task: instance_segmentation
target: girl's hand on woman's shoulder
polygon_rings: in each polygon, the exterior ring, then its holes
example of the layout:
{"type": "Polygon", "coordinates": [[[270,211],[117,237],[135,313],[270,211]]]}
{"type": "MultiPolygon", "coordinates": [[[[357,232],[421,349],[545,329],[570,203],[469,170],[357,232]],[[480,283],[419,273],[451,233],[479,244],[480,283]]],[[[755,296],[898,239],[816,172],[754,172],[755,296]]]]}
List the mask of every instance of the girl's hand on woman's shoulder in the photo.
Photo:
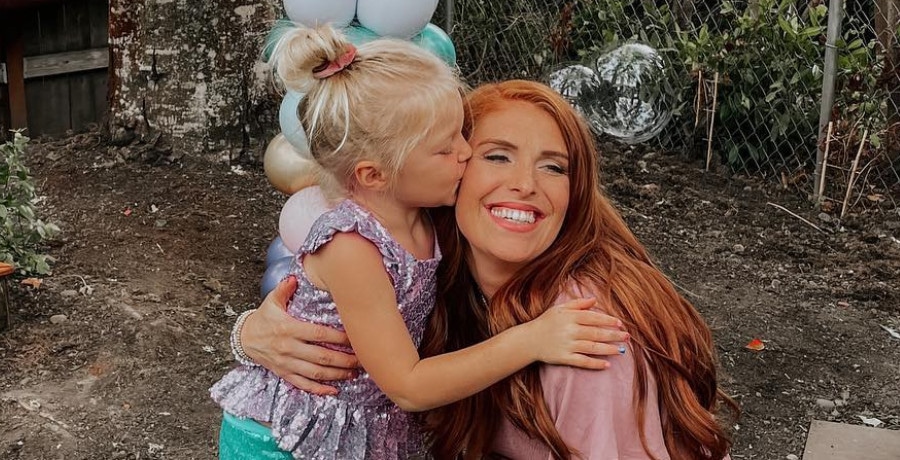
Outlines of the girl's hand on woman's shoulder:
{"type": "Polygon", "coordinates": [[[324,348],[314,343],[327,343],[350,346],[345,333],[324,326],[303,322],[289,315],[285,309],[296,289],[297,283],[295,277],[289,277],[278,284],[256,311],[248,316],[241,330],[241,343],[246,353],[258,364],[266,368],[299,389],[318,394],[336,394],[336,388],[316,382],[351,379],[358,364],[355,356],[324,348]]]}
{"type": "Polygon", "coordinates": [[[550,364],[566,365],[589,369],[607,369],[611,364],[599,356],[623,354],[625,349],[624,343],[629,339],[629,334],[623,330],[622,322],[612,316],[590,309],[596,306],[596,298],[572,300],[550,307],[539,317],[521,326],[531,328],[530,334],[535,338],[532,343],[535,360],[550,364]]]}

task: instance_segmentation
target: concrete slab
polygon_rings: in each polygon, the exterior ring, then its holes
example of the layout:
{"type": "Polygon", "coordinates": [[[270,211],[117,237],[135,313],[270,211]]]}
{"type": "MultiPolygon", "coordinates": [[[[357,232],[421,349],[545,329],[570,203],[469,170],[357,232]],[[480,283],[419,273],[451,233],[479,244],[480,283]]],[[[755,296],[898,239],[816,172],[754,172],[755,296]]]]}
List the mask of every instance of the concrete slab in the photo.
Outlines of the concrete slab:
{"type": "Polygon", "coordinates": [[[811,425],[804,452],[803,460],[900,460],[900,431],[837,423],[814,420],[811,425]]]}

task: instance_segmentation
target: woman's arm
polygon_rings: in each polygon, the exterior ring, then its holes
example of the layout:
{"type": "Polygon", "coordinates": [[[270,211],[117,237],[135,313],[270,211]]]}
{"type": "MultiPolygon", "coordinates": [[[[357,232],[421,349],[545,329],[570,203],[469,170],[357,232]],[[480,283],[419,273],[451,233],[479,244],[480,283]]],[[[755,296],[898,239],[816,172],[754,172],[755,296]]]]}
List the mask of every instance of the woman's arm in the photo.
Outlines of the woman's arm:
{"type": "Polygon", "coordinates": [[[257,310],[248,316],[240,331],[240,341],[246,354],[254,361],[300,389],[318,394],[337,394],[336,388],[315,381],[341,380],[351,378],[359,364],[355,356],[314,345],[309,342],[349,345],[349,341],[343,332],[319,325],[300,321],[286,313],[286,307],[298,284],[293,276],[281,281],[267,296],[257,310]]]}
{"type": "Polygon", "coordinates": [[[359,361],[386,395],[406,411],[422,411],[462,399],[479,391],[535,361],[540,361],[598,369],[606,368],[607,362],[591,355],[616,354],[619,347],[597,342],[597,337],[606,338],[609,332],[601,328],[615,326],[619,321],[603,314],[586,310],[594,305],[594,300],[573,301],[563,306],[554,307],[535,321],[511,328],[486,341],[465,349],[422,360],[398,310],[394,290],[383,266],[380,253],[372,243],[357,234],[341,233],[319,251],[304,258],[304,267],[312,281],[332,294],[345,329],[359,361]]]}

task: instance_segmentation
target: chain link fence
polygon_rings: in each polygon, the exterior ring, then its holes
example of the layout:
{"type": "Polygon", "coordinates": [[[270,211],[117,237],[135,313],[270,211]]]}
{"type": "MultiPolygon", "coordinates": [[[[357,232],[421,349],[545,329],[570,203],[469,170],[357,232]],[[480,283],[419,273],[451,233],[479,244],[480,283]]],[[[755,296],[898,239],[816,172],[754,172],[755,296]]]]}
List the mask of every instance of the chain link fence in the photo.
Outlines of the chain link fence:
{"type": "Polygon", "coordinates": [[[553,80],[557,87],[574,82],[575,88],[561,88],[586,115],[600,136],[629,143],[644,142],[658,148],[702,156],[712,168],[724,167],[735,173],[761,175],[822,198],[823,207],[842,206],[849,185],[852,206],[897,206],[900,201],[900,0],[832,0],[830,7],[822,0],[457,0],[446,2],[436,19],[450,31],[458,52],[462,74],[470,84],[514,78],[553,80]]]}

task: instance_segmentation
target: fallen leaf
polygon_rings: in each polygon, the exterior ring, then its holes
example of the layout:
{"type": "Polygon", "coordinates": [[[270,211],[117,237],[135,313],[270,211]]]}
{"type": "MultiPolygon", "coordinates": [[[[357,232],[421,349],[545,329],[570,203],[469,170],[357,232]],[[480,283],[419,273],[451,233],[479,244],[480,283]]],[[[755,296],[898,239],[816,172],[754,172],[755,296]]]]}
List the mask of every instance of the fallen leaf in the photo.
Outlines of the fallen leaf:
{"type": "Polygon", "coordinates": [[[880,202],[884,200],[885,199],[883,195],[879,194],[875,193],[877,194],[871,194],[867,195],[867,199],[873,202],[880,202]]]}
{"type": "Polygon", "coordinates": [[[25,285],[32,287],[36,289],[40,287],[42,283],[42,279],[36,278],[26,278],[21,281],[20,284],[25,285]]]}
{"type": "Polygon", "coordinates": [[[893,329],[883,325],[878,325],[887,332],[893,337],[897,339],[900,339],[900,333],[893,329]]]}
{"type": "Polygon", "coordinates": [[[877,427],[883,424],[885,422],[883,422],[877,418],[868,418],[863,416],[859,416],[859,417],[865,425],[871,426],[873,427],[877,427]]]}
{"type": "Polygon", "coordinates": [[[765,349],[765,345],[760,339],[756,338],[752,339],[746,346],[745,344],[745,348],[755,351],[761,351],[765,349]]]}

